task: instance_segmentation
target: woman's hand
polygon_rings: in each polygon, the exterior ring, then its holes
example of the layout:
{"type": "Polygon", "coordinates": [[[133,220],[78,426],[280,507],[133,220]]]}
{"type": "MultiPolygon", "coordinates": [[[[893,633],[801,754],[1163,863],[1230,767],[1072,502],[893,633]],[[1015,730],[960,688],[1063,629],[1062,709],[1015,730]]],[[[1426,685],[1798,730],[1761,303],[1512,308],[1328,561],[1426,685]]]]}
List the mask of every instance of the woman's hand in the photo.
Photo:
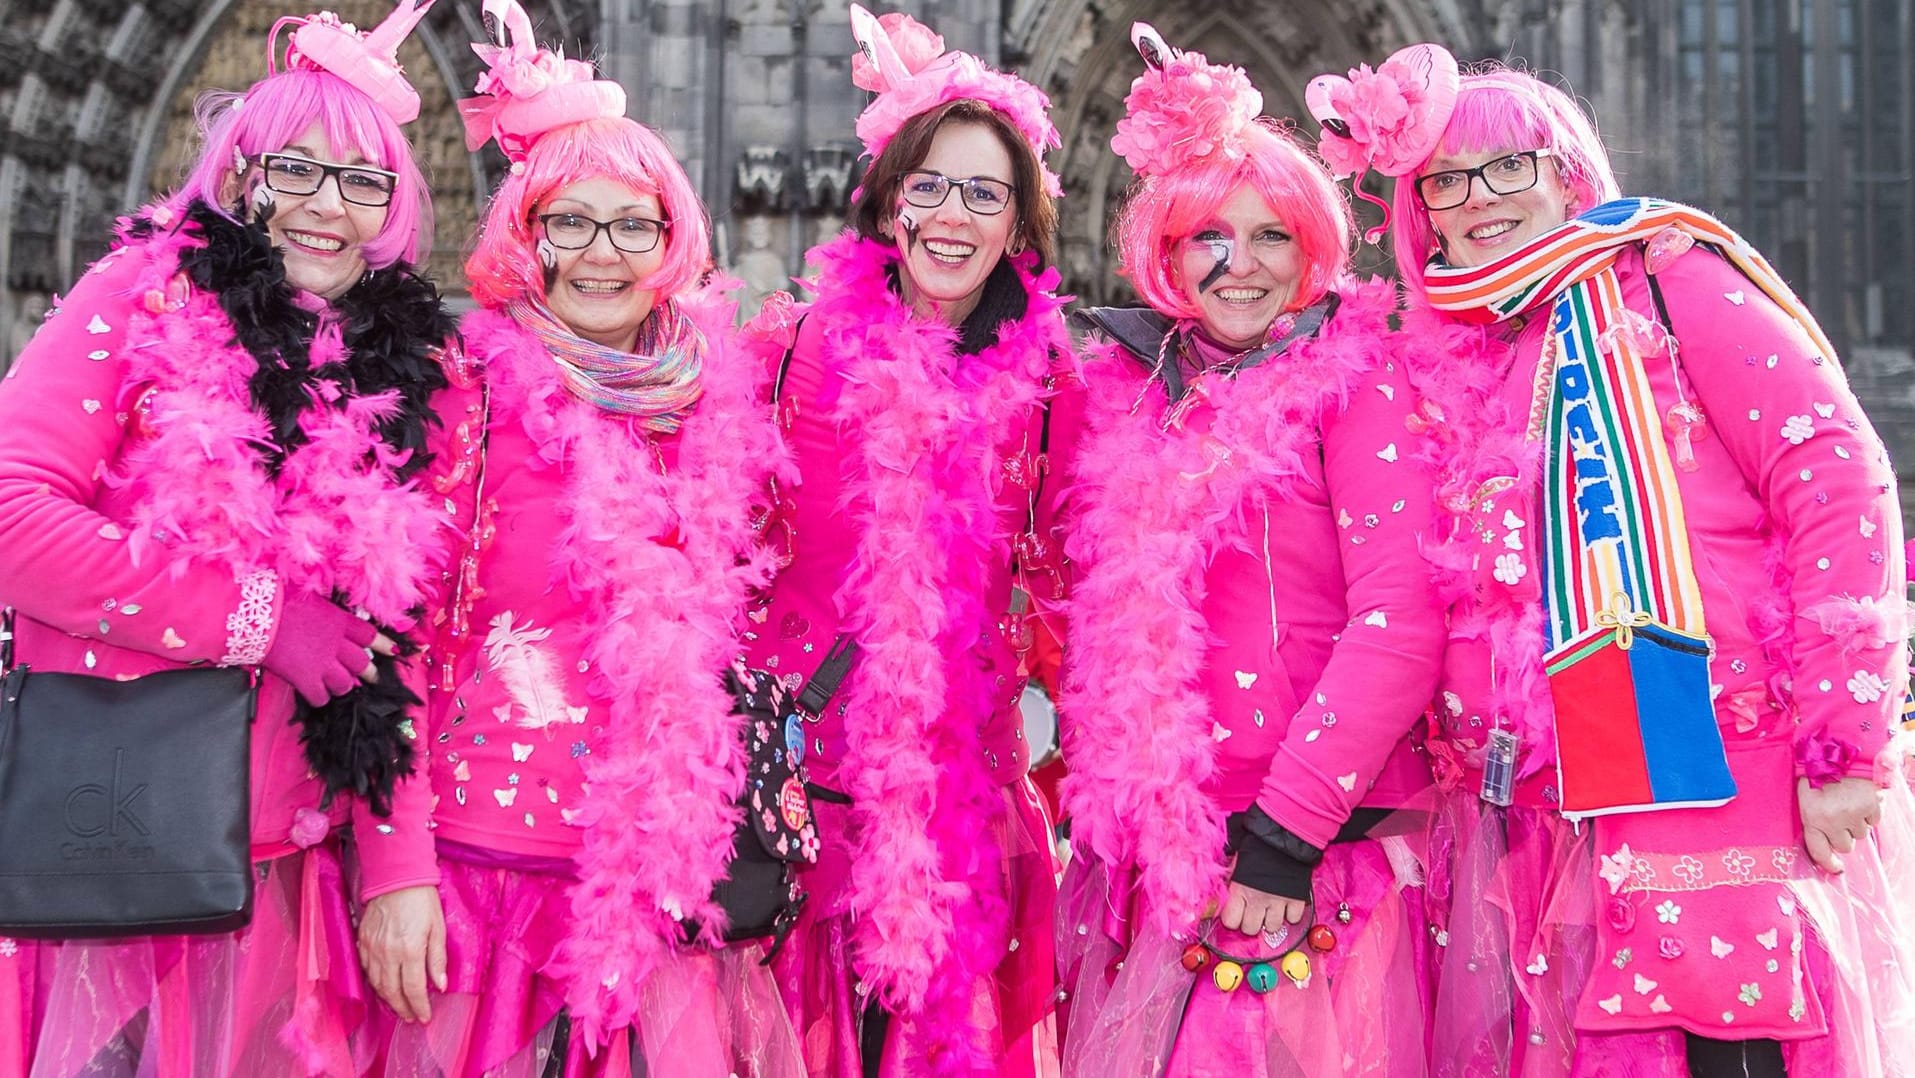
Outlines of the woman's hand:
{"type": "Polygon", "coordinates": [[[1224,928],[1251,936],[1283,930],[1285,926],[1299,924],[1310,907],[1306,900],[1286,898],[1253,889],[1232,881],[1219,921],[1224,928]]]}
{"type": "Polygon", "coordinates": [[[307,593],[286,599],[275,640],[261,662],[265,668],[288,682],[309,706],[318,707],[352,690],[358,682],[373,683],[378,677],[373,655],[394,655],[394,642],[379,632],[375,626],[325,599],[307,593]]]}
{"type": "Polygon", "coordinates": [[[435,989],[444,993],[447,983],[446,927],[436,885],[406,887],[377,897],[367,903],[358,928],[358,949],[361,962],[375,991],[404,1020],[424,1023],[430,1019],[431,1011],[427,989],[428,977],[435,989]]]}
{"type": "Polygon", "coordinates": [[[1842,854],[1849,853],[1880,819],[1884,794],[1869,778],[1849,777],[1815,788],[1805,777],[1797,780],[1798,805],[1803,828],[1803,840],[1812,861],[1828,873],[1838,874],[1844,870],[1842,854]]]}

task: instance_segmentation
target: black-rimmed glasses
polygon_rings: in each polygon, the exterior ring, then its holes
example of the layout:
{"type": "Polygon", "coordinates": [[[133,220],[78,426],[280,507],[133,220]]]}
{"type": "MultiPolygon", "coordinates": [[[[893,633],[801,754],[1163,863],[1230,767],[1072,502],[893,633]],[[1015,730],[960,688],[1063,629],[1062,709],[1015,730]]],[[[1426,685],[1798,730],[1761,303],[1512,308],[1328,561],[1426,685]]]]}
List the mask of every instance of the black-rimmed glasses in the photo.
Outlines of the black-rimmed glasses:
{"type": "Polygon", "coordinates": [[[960,188],[962,203],[975,214],[991,216],[1001,213],[1009,204],[1016,189],[1013,185],[984,177],[955,179],[930,170],[911,170],[903,175],[902,196],[909,205],[925,209],[934,209],[944,204],[953,188],[960,188]]]}
{"type": "Polygon", "coordinates": [[[1548,148],[1515,152],[1492,160],[1473,168],[1447,170],[1426,174],[1417,178],[1415,190],[1424,207],[1432,211],[1454,209],[1468,201],[1473,179],[1480,177],[1488,190],[1497,195],[1513,195],[1534,187],[1539,175],[1538,159],[1553,155],[1548,148]]]}
{"type": "Polygon", "coordinates": [[[376,207],[389,205],[396,188],[398,173],[368,166],[329,164],[291,153],[266,153],[257,158],[267,187],[277,193],[306,196],[316,194],[328,178],[335,178],[341,199],[358,205],[376,207]]]}
{"type": "Polygon", "coordinates": [[[648,253],[656,248],[662,236],[669,228],[670,222],[638,217],[625,217],[603,222],[576,213],[552,213],[537,216],[547,240],[554,246],[562,249],[575,250],[587,248],[595,241],[600,231],[605,231],[614,249],[631,254],[648,253]]]}

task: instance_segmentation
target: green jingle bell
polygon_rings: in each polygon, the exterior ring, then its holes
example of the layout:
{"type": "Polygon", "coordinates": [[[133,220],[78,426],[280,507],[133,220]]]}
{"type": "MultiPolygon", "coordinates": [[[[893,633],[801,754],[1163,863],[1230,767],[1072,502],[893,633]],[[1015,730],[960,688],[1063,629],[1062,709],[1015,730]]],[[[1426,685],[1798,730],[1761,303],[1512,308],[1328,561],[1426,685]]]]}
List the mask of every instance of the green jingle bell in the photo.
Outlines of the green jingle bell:
{"type": "Polygon", "coordinates": [[[1200,943],[1194,943],[1186,947],[1182,953],[1180,961],[1183,968],[1190,972],[1195,973],[1200,971],[1209,964],[1210,956],[1209,950],[1200,943]]]}
{"type": "Polygon", "coordinates": [[[1253,992],[1260,995],[1268,993],[1278,985],[1278,973],[1268,962],[1259,962],[1249,967],[1246,974],[1246,983],[1253,992]]]}
{"type": "Polygon", "coordinates": [[[1229,960],[1220,960],[1213,971],[1213,981],[1218,989],[1226,993],[1235,991],[1244,981],[1244,968],[1236,962],[1229,960]]]}

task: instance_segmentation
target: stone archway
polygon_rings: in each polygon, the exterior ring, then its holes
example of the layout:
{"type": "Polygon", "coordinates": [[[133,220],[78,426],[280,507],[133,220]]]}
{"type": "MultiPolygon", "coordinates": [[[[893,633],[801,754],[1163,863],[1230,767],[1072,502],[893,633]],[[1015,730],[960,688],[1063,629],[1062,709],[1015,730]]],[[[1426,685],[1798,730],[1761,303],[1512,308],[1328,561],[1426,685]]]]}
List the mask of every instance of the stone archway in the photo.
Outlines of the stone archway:
{"type": "Polygon", "coordinates": [[[1131,81],[1142,68],[1129,41],[1129,25],[1138,18],[1150,21],[1171,44],[1203,53],[1213,61],[1241,66],[1264,95],[1266,114],[1296,120],[1306,132],[1310,127],[1302,90],[1313,75],[1379,60],[1397,47],[1416,41],[1460,37],[1464,28],[1452,4],[1419,5],[1387,0],[1266,0],[1253,4],[1198,0],[1174,8],[1146,0],[1044,0],[1014,18],[1007,53],[1053,100],[1053,116],[1065,143],[1053,160],[1065,188],[1059,246],[1065,288],[1086,302],[1113,302],[1129,295],[1115,272],[1106,229],[1133,175],[1108,146],[1131,81]]]}

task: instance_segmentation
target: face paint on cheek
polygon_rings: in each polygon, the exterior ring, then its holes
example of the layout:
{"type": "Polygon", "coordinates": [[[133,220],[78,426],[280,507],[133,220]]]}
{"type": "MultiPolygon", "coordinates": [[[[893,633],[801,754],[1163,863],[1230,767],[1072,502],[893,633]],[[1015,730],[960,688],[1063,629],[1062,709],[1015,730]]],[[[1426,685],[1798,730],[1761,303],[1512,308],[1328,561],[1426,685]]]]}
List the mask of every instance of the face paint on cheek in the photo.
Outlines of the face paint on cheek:
{"type": "Polygon", "coordinates": [[[904,207],[904,203],[900,197],[900,207],[896,213],[896,221],[899,228],[905,233],[905,246],[907,251],[913,250],[918,238],[919,225],[910,209],[904,207]]]}
{"type": "Polygon", "coordinates": [[[1228,272],[1233,256],[1233,244],[1225,239],[1211,242],[1207,245],[1216,261],[1214,267],[1202,280],[1199,285],[1200,294],[1208,292],[1228,272]]]}
{"type": "Polygon", "coordinates": [[[535,251],[542,265],[549,271],[556,269],[558,257],[556,248],[545,238],[540,238],[535,247],[535,251]]]}
{"type": "Polygon", "coordinates": [[[250,197],[250,202],[258,222],[264,223],[270,220],[275,212],[276,206],[272,191],[262,182],[256,182],[250,197]]]}

